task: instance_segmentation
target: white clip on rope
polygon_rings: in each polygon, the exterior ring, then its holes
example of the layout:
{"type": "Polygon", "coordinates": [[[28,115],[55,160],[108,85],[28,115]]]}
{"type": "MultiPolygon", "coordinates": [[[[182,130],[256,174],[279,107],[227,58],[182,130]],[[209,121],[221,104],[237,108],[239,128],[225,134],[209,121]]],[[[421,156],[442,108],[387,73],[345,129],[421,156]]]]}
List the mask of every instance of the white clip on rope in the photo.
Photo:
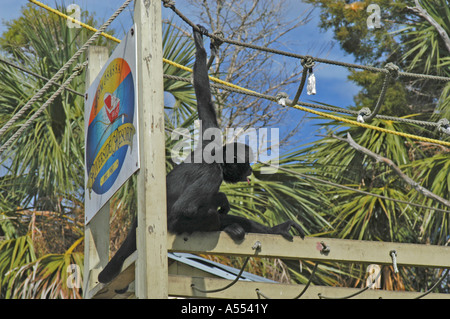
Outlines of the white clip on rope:
{"type": "Polygon", "coordinates": [[[357,116],[357,122],[361,123],[365,123],[365,117],[370,115],[371,114],[371,110],[369,108],[365,107],[359,111],[359,112],[357,116]]]}
{"type": "Polygon", "coordinates": [[[310,95],[315,95],[316,93],[316,79],[314,73],[311,71],[309,74],[307,82],[307,94],[310,95]]]}
{"type": "Polygon", "coordinates": [[[277,103],[282,106],[285,107],[287,106],[287,102],[286,101],[288,97],[288,94],[284,92],[282,92],[276,95],[277,103]]]}

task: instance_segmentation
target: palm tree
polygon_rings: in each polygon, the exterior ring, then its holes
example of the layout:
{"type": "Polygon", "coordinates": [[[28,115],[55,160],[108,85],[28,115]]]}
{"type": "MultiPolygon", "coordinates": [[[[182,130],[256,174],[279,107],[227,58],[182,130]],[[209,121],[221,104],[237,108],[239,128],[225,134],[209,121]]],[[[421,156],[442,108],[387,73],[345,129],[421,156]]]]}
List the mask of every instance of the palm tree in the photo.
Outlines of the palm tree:
{"type": "MultiPolygon", "coordinates": [[[[84,104],[83,96],[66,91],[51,104],[12,146],[2,158],[2,170],[0,178],[0,233],[5,239],[1,244],[0,298],[41,296],[78,297],[67,290],[66,279],[67,274],[65,266],[75,262],[82,266],[82,243],[84,227],[83,223],[84,155],[83,146],[84,126],[83,122],[84,104]],[[55,285],[55,277],[60,282],[55,285]]],[[[65,20],[28,6],[22,9],[22,17],[8,23],[8,31],[3,34],[1,45],[4,58],[10,60],[43,77],[50,78],[84,43],[90,35],[86,30],[68,28],[65,20]]],[[[4,125],[45,83],[42,79],[24,73],[5,64],[1,64],[0,96],[0,126],[4,125]]],[[[25,121],[55,91],[54,87],[1,137],[5,142],[25,121]]],[[[71,84],[72,90],[84,92],[83,76],[79,76],[71,84]]],[[[94,18],[85,16],[88,22],[95,23],[94,18]]],[[[106,44],[102,38],[98,43],[106,44]]]]}
{"type": "MultiPolygon", "coordinates": [[[[26,132],[12,147],[2,164],[4,172],[0,178],[1,232],[5,239],[0,246],[0,296],[28,298],[43,297],[77,298],[81,295],[67,287],[68,274],[65,270],[72,264],[83,266],[81,248],[83,232],[82,218],[84,189],[83,172],[83,98],[71,93],[64,93],[26,132]],[[63,240],[55,240],[63,234],[63,240]],[[56,241],[53,247],[47,243],[56,241]]],[[[275,178],[256,174],[251,186],[235,185],[224,185],[224,191],[228,193],[235,213],[272,225],[288,218],[300,220],[306,229],[315,232],[330,225],[317,211],[320,200],[313,185],[292,174],[284,173],[275,178]]],[[[89,34],[82,29],[68,29],[66,21],[29,7],[23,10],[23,17],[9,24],[9,31],[5,33],[2,48],[7,57],[18,61],[32,71],[49,78],[64,64],[87,38],[89,34]]],[[[1,65],[1,114],[0,125],[4,124],[33,93],[44,84],[41,80],[24,74],[9,66],[1,65]]],[[[197,118],[194,92],[191,84],[164,79],[165,92],[173,97],[174,104],[166,106],[166,128],[185,127],[193,131],[193,121],[197,118]]],[[[164,26],[164,57],[183,65],[192,66],[194,50],[192,42],[173,27],[164,26]]],[[[135,213],[135,178],[133,178],[115,195],[111,206],[114,235],[123,233],[125,221],[135,213]]],[[[186,72],[165,64],[163,73],[187,77],[186,72]]],[[[175,164],[171,161],[170,152],[174,142],[167,134],[167,170],[175,164]]],[[[83,78],[79,77],[70,88],[84,93],[83,78]]],[[[1,138],[7,139],[16,127],[23,124],[23,118],[1,138]]],[[[282,161],[289,163],[294,159],[296,152],[285,156],[282,161]]],[[[29,112],[36,110],[49,95],[45,95],[29,112]]],[[[264,268],[264,263],[258,263],[258,268],[264,268]]],[[[300,281],[306,280],[304,276],[299,274],[300,281]]],[[[91,17],[90,24],[96,25],[91,17]]]]}
{"type": "MultiPolygon", "coordinates": [[[[83,268],[82,244],[83,238],[84,159],[83,152],[83,98],[71,93],[64,93],[12,147],[2,163],[0,178],[0,241],[0,289],[0,298],[80,298],[81,292],[70,288],[68,267],[75,264],[83,268]]],[[[329,186],[307,178],[314,176],[393,198],[416,202],[435,208],[444,208],[409,188],[390,170],[348,147],[345,143],[328,136],[283,155],[279,159],[280,168],[276,174],[266,175],[261,173],[262,163],[255,164],[251,184],[223,184],[222,189],[229,198],[232,209],[231,214],[237,214],[271,226],[287,219],[297,220],[311,236],[327,236],[344,238],[444,244],[449,235],[449,216],[429,209],[413,209],[409,206],[329,186]]],[[[63,65],[90,35],[83,29],[68,29],[64,20],[51,16],[29,7],[23,11],[23,17],[10,24],[9,29],[0,43],[4,54],[34,71],[49,78],[63,65]]],[[[437,194],[446,197],[450,188],[448,150],[404,140],[395,136],[343,125],[335,122],[327,122],[323,124],[330,133],[340,134],[349,132],[358,143],[395,161],[404,171],[437,194]]],[[[166,103],[166,167],[169,172],[174,164],[170,152],[176,142],[169,137],[173,129],[183,127],[195,134],[193,123],[197,118],[194,91],[189,83],[164,79],[164,89],[171,103],[166,103]]],[[[0,63],[0,127],[35,93],[45,83],[41,81],[0,63]]],[[[126,226],[136,211],[135,178],[131,178],[111,201],[113,250],[117,248],[126,231],[126,226]]],[[[247,270],[280,280],[304,283],[308,281],[313,265],[310,261],[302,261],[303,270],[294,262],[252,259],[247,270]]],[[[175,28],[165,24],[163,31],[164,57],[192,68],[194,52],[193,42],[175,28]]],[[[321,264],[313,283],[331,285],[358,285],[365,272],[361,265],[321,264]]],[[[388,273],[393,282],[414,289],[423,289],[432,276],[414,268],[401,270],[402,277],[388,273]]],[[[375,120],[372,124],[398,131],[408,131],[415,128],[388,121],[375,120]]],[[[191,75],[173,66],[164,64],[164,73],[186,77],[191,75]]],[[[84,77],[80,76],[70,88],[84,93],[84,77]]],[[[238,267],[243,264],[240,258],[221,258],[220,260],[238,267]]],[[[47,94],[33,108],[32,112],[46,100],[47,94]]],[[[9,138],[15,126],[1,138],[9,138]]],[[[101,39],[100,44],[113,45],[101,39]]],[[[89,24],[96,25],[91,16],[89,24]]]]}

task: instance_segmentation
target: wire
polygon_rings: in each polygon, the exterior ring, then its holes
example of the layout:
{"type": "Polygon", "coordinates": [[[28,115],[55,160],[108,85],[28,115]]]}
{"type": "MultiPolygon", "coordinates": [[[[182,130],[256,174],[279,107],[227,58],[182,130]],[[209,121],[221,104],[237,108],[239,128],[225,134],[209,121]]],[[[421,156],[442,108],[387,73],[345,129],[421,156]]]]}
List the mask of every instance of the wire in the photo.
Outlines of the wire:
{"type": "MultiPolygon", "coordinates": [[[[2,58],[0,58],[0,62],[1,62],[15,68],[31,75],[45,81],[51,81],[51,80],[39,74],[24,68],[18,65],[12,63],[2,58]]],[[[70,88],[65,88],[65,90],[73,93],[80,96],[84,97],[84,94],[76,91],[70,88]]],[[[53,82],[51,83],[56,86],[60,86],[60,84],[53,82]]]]}
{"type": "Polygon", "coordinates": [[[321,299],[348,299],[356,296],[360,294],[361,294],[369,289],[374,285],[381,275],[382,271],[382,269],[381,268],[377,276],[373,281],[373,282],[364,288],[357,292],[343,297],[331,297],[323,296],[320,292],[317,296],[321,299]]]}
{"type": "MultiPolygon", "coordinates": [[[[300,59],[306,59],[308,56],[265,47],[241,42],[220,37],[216,35],[202,32],[205,35],[213,39],[231,44],[249,48],[257,50],[300,59]]],[[[382,73],[389,73],[389,71],[384,68],[380,68],[371,66],[361,65],[326,59],[314,57],[311,58],[315,61],[328,64],[341,66],[360,69],[382,73]]],[[[198,31],[200,31],[197,25],[192,22],[175,7],[174,1],[168,0],[162,0],[165,7],[169,8],[190,26],[198,31]]],[[[449,82],[450,78],[446,77],[422,74],[403,72],[398,72],[399,76],[436,80],[438,81],[449,82]]]]}
{"type": "Polygon", "coordinates": [[[306,285],[302,291],[301,290],[300,294],[293,298],[294,299],[298,299],[302,297],[305,292],[306,292],[310,285],[314,276],[316,271],[319,264],[320,263],[317,263],[315,264],[309,279],[306,285]]]}
{"type": "MultiPolygon", "coordinates": [[[[292,298],[293,300],[298,299],[300,299],[308,289],[313,279],[319,263],[316,263],[314,266],[309,279],[307,283],[303,289],[296,297],[292,298]]],[[[266,299],[271,299],[271,298],[261,292],[259,288],[257,288],[256,291],[259,300],[261,297],[263,297],[266,299]]]]}
{"type": "MultiPolygon", "coordinates": [[[[257,161],[260,164],[273,167],[289,173],[295,175],[321,183],[358,193],[382,199],[399,203],[407,205],[424,209],[432,210],[437,212],[450,213],[450,211],[443,209],[422,205],[407,201],[391,198],[386,196],[373,193],[354,188],[340,184],[325,180],[309,175],[304,174],[278,166],[273,165],[265,162],[257,161]]],[[[165,128],[165,130],[172,133],[174,131],[169,128],[165,128]]],[[[184,135],[186,137],[190,136],[184,135]]]]}
{"type": "Polygon", "coordinates": [[[27,129],[32,123],[54,100],[72,81],[73,79],[81,73],[83,69],[88,63],[87,61],[77,67],[75,71],[43,105],[26,121],[14,135],[9,138],[7,142],[3,144],[0,148],[0,156],[14,141],[18,139],[25,129],[27,129]]]}
{"type": "Polygon", "coordinates": [[[447,268],[445,272],[438,281],[427,291],[419,296],[413,299],[420,299],[429,294],[444,280],[442,279],[445,279],[449,272],[449,268],[448,270],[447,268]]]}
{"type": "MultiPolygon", "coordinates": [[[[91,31],[97,32],[98,30],[72,17],[68,16],[63,13],[44,4],[38,1],[34,0],[28,0],[28,1],[41,7],[42,8],[47,10],[63,18],[71,21],[74,23],[78,24],[84,28],[85,28],[91,31]]],[[[116,42],[120,43],[120,40],[106,33],[102,32],[101,31],[101,35],[107,38],[116,42]]]]}
{"type": "Polygon", "coordinates": [[[225,286],[221,288],[210,290],[204,290],[196,287],[195,284],[191,284],[191,288],[194,290],[196,290],[203,293],[213,293],[222,291],[227,289],[234,285],[240,278],[250,258],[251,257],[247,257],[240,271],[236,277],[232,282],[225,286]]]}
{"type": "MultiPolygon", "coordinates": [[[[349,124],[360,126],[365,128],[372,129],[387,133],[398,135],[407,138],[415,139],[430,143],[434,143],[450,147],[450,142],[441,141],[433,139],[418,136],[401,132],[397,132],[346,119],[322,112],[319,112],[300,106],[303,105],[307,107],[320,108],[325,109],[325,107],[320,105],[302,102],[298,102],[299,105],[294,105],[293,107],[303,111],[349,124]]],[[[210,76],[210,80],[219,84],[221,84],[229,88],[237,90],[238,93],[243,93],[259,97],[268,99],[272,101],[276,101],[276,98],[258,93],[253,91],[219,79],[214,77],[210,76]]],[[[65,18],[70,18],[74,23],[78,23],[82,26],[92,31],[98,31],[98,30],[64,14],[56,10],[42,4],[35,0],[29,0],[58,15],[65,18]]],[[[192,69],[167,59],[163,58],[163,62],[192,73],[192,69]]],[[[402,121],[421,125],[425,125],[438,127],[438,124],[424,121],[417,121],[405,119],[401,119],[402,121]]],[[[389,73],[388,69],[383,69],[370,67],[369,70],[385,73],[389,73]]],[[[109,35],[102,33],[100,34],[120,44],[120,40],[109,35]]],[[[400,120],[397,118],[377,115],[377,117],[389,120],[400,120]]],[[[220,41],[226,42],[225,40],[215,35],[207,35],[220,41]]],[[[296,55],[297,58],[306,59],[311,58],[308,56],[296,55]]],[[[345,109],[341,108],[335,108],[333,109],[339,112],[344,112],[345,109]]],[[[324,59],[313,58],[315,61],[324,62],[324,59]]],[[[437,77],[444,81],[450,80],[450,78],[437,77]]],[[[346,112],[357,115],[359,112],[347,111],[346,112]]],[[[407,73],[399,72],[399,75],[404,75],[407,73]]],[[[190,82],[190,79],[184,80],[190,82]]],[[[357,65],[352,66],[357,68],[357,65]]]]}
{"type": "MultiPolygon", "coordinates": [[[[450,142],[443,141],[424,137],[402,132],[399,132],[371,125],[348,119],[330,114],[310,109],[301,105],[320,108],[321,106],[309,103],[299,102],[298,105],[292,106],[294,108],[323,117],[348,124],[357,126],[399,136],[406,138],[418,140],[424,142],[433,143],[445,146],[450,147],[450,142]]],[[[236,85],[220,80],[210,77],[214,81],[218,83],[226,85],[228,90],[234,90],[234,92],[239,93],[250,95],[255,97],[262,98],[273,101],[277,101],[277,98],[272,96],[259,93],[248,89],[242,88],[236,85]]],[[[165,77],[174,79],[178,78],[180,80],[185,79],[182,81],[190,82],[190,79],[179,77],[172,76],[168,76],[164,75],[165,77]]],[[[172,65],[179,66],[180,65],[170,60],[168,63],[172,65]]],[[[192,72],[192,69],[183,66],[182,69],[188,71],[192,72]]]]}
{"type": "MultiPolygon", "coordinates": [[[[128,5],[132,0],[126,0],[116,11],[84,45],[78,50],[50,80],[10,119],[8,121],[0,130],[0,137],[31,107],[33,103],[37,101],[48,89],[51,85],[59,79],[68,69],[88,48],[101,34],[112,22],[128,5]]],[[[34,0],[28,0],[30,1],[44,7],[44,8],[48,10],[47,6],[34,0]]]]}
{"type": "Polygon", "coordinates": [[[435,208],[414,203],[402,200],[392,198],[377,194],[357,189],[325,180],[309,175],[307,175],[281,167],[266,163],[258,161],[258,163],[276,168],[289,173],[308,179],[309,179],[336,187],[352,191],[358,193],[375,197],[382,199],[400,203],[424,209],[428,209],[432,210],[446,213],[450,213],[450,211],[438,208],[435,208]]]}

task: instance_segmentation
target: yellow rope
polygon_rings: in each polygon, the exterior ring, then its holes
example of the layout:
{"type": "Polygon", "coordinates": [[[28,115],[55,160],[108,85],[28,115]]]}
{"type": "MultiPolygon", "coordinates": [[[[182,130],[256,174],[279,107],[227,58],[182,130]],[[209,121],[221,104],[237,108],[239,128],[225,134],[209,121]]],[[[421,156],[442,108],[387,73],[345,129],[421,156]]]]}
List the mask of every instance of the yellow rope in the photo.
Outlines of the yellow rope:
{"type": "MultiPolygon", "coordinates": [[[[66,15],[63,13],[44,4],[38,1],[34,0],[29,0],[29,2],[31,2],[59,16],[69,20],[73,22],[74,23],[78,24],[84,28],[94,32],[98,31],[98,30],[86,24],[71,17],[66,15]]],[[[120,43],[120,40],[106,33],[102,32],[101,35],[105,37],[118,43],[120,43]]]]}
{"type": "MultiPolygon", "coordinates": [[[[433,143],[445,146],[450,147],[450,142],[442,141],[406,133],[394,131],[355,121],[330,114],[310,109],[299,105],[295,105],[294,108],[320,116],[352,125],[354,125],[365,128],[379,131],[385,133],[392,134],[403,137],[417,140],[430,143],[433,143]]],[[[31,2],[59,16],[72,21],[91,31],[97,32],[97,29],[96,29],[75,19],[38,1],[34,0],[28,0],[31,2]]],[[[257,92],[247,89],[219,79],[214,77],[210,76],[210,80],[223,85],[251,93],[257,93],[257,92]]],[[[192,73],[192,69],[167,59],[163,58],[163,62],[192,73]]],[[[120,40],[106,33],[102,33],[101,35],[120,44],[120,40]]]]}

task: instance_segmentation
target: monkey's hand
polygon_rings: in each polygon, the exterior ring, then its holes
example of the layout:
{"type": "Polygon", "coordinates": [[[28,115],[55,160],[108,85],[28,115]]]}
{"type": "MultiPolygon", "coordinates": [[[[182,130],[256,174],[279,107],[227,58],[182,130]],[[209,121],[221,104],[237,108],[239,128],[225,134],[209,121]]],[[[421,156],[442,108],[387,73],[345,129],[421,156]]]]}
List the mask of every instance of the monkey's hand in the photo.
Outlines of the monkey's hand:
{"type": "Polygon", "coordinates": [[[193,28],[194,41],[197,48],[197,49],[201,49],[204,48],[203,39],[203,35],[207,35],[208,33],[207,29],[201,25],[197,25],[197,26],[200,31],[197,30],[197,28],[193,28]]]}
{"type": "Polygon", "coordinates": [[[273,234],[278,234],[289,240],[293,240],[293,236],[289,233],[290,228],[292,227],[296,230],[297,230],[303,240],[304,236],[305,238],[305,234],[302,228],[298,224],[291,220],[289,220],[279,225],[272,227],[271,230],[273,234]]]}
{"type": "MultiPolygon", "coordinates": [[[[197,26],[200,32],[199,33],[202,35],[208,35],[208,30],[203,26],[199,24],[197,24],[197,26]]],[[[195,29],[194,29],[194,32],[199,32],[195,29]]]]}

